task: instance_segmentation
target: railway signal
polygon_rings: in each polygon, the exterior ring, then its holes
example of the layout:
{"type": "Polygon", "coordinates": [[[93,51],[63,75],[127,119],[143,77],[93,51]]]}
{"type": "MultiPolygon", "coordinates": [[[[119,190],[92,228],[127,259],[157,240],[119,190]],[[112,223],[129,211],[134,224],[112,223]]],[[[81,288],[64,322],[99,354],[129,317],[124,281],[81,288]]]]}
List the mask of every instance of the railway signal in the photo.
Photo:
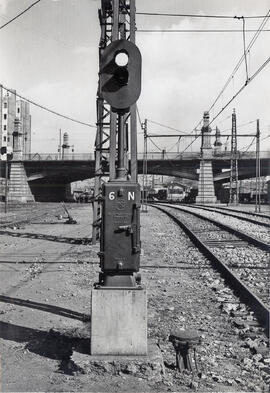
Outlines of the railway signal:
{"type": "Polygon", "coordinates": [[[93,216],[93,241],[98,232],[95,228],[100,227],[100,268],[99,281],[92,290],[91,313],[91,355],[147,355],[147,292],[140,284],[139,270],[140,264],[140,186],[137,181],[137,137],[135,104],[141,93],[141,54],[135,43],[135,0],[102,0],[99,14],[101,25],[99,84],[97,98],[97,105],[96,172],[95,193],[96,203],[93,216]],[[106,151],[108,154],[109,181],[101,185],[102,163],[106,151]]]}
{"type": "Polygon", "coordinates": [[[119,113],[124,113],[129,111],[130,106],[134,104],[140,96],[141,88],[141,55],[139,50],[135,44],[129,41],[122,39],[111,42],[102,53],[100,61],[100,74],[101,92],[103,97],[111,106],[113,111],[119,113]]]}
{"type": "Polygon", "coordinates": [[[130,106],[137,102],[141,91],[141,53],[135,44],[124,39],[114,41],[107,46],[100,57],[100,82],[101,94],[111,107],[112,111],[117,113],[118,134],[118,156],[116,172],[116,177],[103,185],[102,189],[103,203],[102,210],[100,258],[102,271],[99,277],[99,285],[105,286],[128,287],[136,287],[136,280],[132,274],[139,271],[140,247],[140,185],[127,179],[128,170],[125,159],[125,146],[128,139],[126,136],[125,117],[130,110],[130,106]]]}

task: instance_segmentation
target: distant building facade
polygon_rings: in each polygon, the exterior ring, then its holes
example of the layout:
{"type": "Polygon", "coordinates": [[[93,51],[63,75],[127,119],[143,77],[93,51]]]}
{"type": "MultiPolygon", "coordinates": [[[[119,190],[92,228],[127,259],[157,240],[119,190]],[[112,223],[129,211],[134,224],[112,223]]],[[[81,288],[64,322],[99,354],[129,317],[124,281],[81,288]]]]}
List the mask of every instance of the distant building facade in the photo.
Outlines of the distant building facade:
{"type": "Polygon", "coordinates": [[[15,118],[21,121],[21,127],[23,135],[22,146],[22,154],[31,154],[31,118],[29,104],[28,102],[22,100],[16,99],[16,92],[14,89],[12,93],[8,92],[4,95],[2,90],[0,87],[0,107],[1,105],[0,114],[0,147],[9,147],[13,148],[13,135],[15,118]]]}

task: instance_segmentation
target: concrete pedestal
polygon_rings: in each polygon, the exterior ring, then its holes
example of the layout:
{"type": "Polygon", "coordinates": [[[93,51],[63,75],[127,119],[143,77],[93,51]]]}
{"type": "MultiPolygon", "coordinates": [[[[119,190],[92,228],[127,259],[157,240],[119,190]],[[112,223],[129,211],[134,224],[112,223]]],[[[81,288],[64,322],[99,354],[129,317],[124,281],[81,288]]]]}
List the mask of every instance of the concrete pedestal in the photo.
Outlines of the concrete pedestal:
{"type": "Polygon", "coordinates": [[[91,355],[147,355],[147,294],[145,289],[134,289],[130,288],[122,289],[92,289],[91,316],[91,355]]]}
{"type": "Polygon", "coordinates": [[[156,344],[156,343],[149,340],[147,354],[146,356],[129,356],[121,355],[123,356],[103,355],[92,355],[81,353],[74,351],[72,355],[71,359],[75,364],[78,367],[87,375],[96,375],[94,374],[103,375],[105,379],[109,376],[118,376],[122,374],[156,382],[162,381],[165,375],[165,369],[162,354],[160,349],[156,344]]]}

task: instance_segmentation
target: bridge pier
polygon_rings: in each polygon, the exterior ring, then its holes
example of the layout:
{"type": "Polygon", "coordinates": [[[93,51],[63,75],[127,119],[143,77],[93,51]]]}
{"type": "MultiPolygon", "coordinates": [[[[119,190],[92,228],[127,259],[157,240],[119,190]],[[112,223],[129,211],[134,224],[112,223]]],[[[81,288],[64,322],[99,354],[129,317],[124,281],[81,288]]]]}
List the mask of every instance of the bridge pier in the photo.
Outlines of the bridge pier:
{"type": "Polygon", "coordinates": [[[13,161],[10,162],[10,176],[9,185],[8,198],[7,198],[9,202],[17,202],[22,203],[33,202],[35,201],[28,184],[27,178],[23,162],[22,161],[22,139],[21,122],[17,117],[14,122],[13,143],[13,161]]]}
{"type": "Polygon", "coordinates": [[[211,138],[211,129],[209,125],[209,113],[204,111],[204,119],[203,117],[204,123],[201,131],[202,133],[202,140],[201,155],[200,168],[198,190],[198,195],[196,198],[196,203],[204,204],[205,203],[216,203],[217,200],[215,194],[213,176],[212,161],[213,153],[212,155],[211,138]]]}

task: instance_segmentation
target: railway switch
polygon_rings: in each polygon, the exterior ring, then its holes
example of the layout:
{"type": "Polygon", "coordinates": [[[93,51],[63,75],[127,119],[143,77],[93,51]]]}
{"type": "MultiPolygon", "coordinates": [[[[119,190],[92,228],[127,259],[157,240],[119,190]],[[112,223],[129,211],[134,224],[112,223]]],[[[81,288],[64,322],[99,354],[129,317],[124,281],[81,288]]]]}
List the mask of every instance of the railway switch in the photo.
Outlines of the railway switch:
{"type": "Polygon", "coordinates": [[[100,262],[102,273],[100,280],[100,285],[111,286],[135,286],[135,277],[132,275],[139,270],[140,254],[140,222],[139,218],[140,202],[140,189],[139,184],[128,181],[116,181],[118,180],[103,184],[103,203],[101,239],[100,258],[100,262]]]}

